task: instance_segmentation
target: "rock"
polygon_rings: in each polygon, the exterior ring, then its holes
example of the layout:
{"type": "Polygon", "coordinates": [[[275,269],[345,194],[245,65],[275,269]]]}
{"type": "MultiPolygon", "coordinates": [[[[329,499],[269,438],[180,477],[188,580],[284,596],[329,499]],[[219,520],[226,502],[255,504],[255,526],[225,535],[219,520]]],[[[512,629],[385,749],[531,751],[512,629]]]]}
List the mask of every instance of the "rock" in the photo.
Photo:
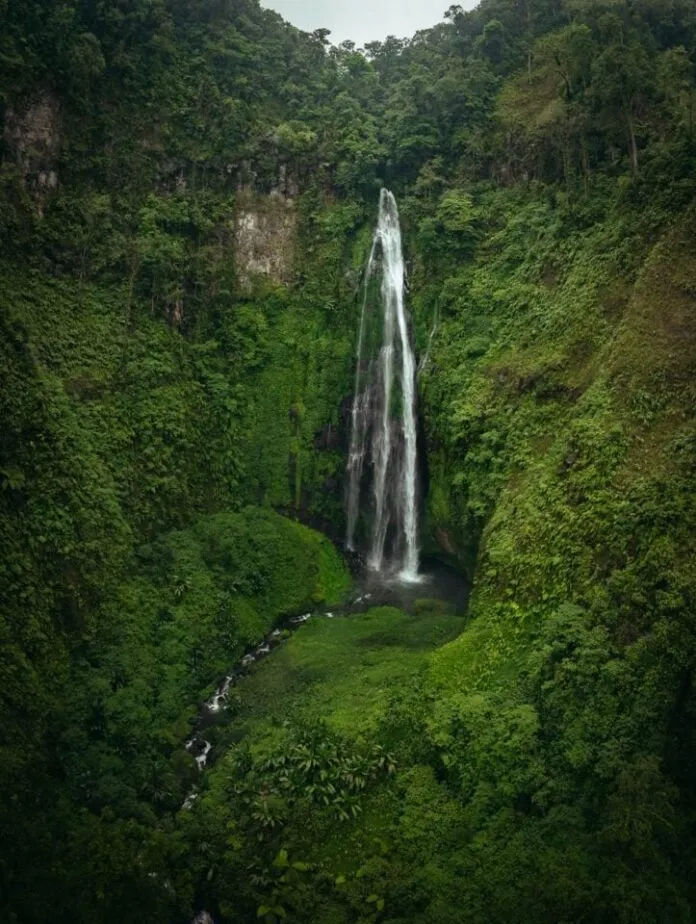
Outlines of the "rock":
{"type": "Polygon", "coordinates": [[[206,703],[207,707],[212,713],[216,713],[220,711],[222,707],[221,703],[224,698],[221,694],[216,694],[206,703]]]}
{"type": "MultiPolygon", "coordinates": [[[[340,429],[328,422],[319,432],[315,434],[313,442],[314,448],[318,450],[336,450],[340,448],[341,442],[341,434],[340,429]]],[[[332,489],[336,488],[335,481],[332,489]]]]}
{"type": "Polygon", "coordinates": [[[183,321],[184,313],[184,306],[183,297],[179,297],[170,304],[168,305],[167,309],[169,321],[172,326],[180,327],[183,321]]]}
{"type": "Polygon", "coordinates": [[[191,924],[215,924],[214,920],[210,914],[206,911],[200,911],[192,920],[191,924]]]}
{"type": "Polygon", "coordinates": [[[308,614],[301,615],[290,619],[290,623],[294,625],[299,625],[305,622],[311,618],[311,613],[306,613],[308,614]]]}
{"type": "Polygon", "coordinates": [[[255,277],[263,277],[279,285],[288,284],[292,280],[297,220],[294,199],[278,194],[274,196],[263,196],[256,194],[248,188],[244,187],[238,191],[238,205],[234,233],[234,253],[238,279],[242,290],[248,293],[252,290],[255,277]]]}
{"type": "Polygon", "coordinates": [[[212,744],[204,739],[203,746],[203,750],[195,758],[199,771],[203,771],[207,763],[209,753],[212,749],[212,744]]]}
{"type": "Polygon", "coordinates": [[[457,556],[457,550],[456,545],[449,531],[441,527],[437,527],[435,531],[435,537],[438,544],[444,551],[453,556],[457,556]]]}
{"type": "Polygon", "coordinates": [[[57,175],[54,169],[60,144],[59,125],[59,116],[60,112],[58,100],[52,93],[46,91],[35,96],[20,109],[8,107],[5,114],[4,139],[7,149],[22,166],[26,176],[31,173],[37,175],[37,180],[43,187],[54,188],[57,184],[57,175]]]}
{"type": "Polygon", "coordinates": [[[8,106],[5,112],[3,138],[7,159],[14,161],[21,167],[24,187],[33,195],[38,215],[42,216],[47,198],[58,186],[57,162],[61,142],[60,129],[60,105],[57,97],[51,91],[43,91],[27,101],[20,107],[8,106]]]}

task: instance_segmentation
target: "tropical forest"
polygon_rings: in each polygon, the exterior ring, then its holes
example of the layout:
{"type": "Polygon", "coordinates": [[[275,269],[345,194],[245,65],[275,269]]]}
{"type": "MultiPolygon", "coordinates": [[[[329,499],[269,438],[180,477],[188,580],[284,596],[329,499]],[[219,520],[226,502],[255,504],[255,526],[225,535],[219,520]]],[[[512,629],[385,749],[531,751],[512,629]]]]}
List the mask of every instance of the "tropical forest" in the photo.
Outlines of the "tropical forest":
{"type": "Polygon", "coordinates": [[[691,924],[696,912],[696,0],[484,0],[474,9],[432,7],[433,28],[360,45],[295,27],[256,0],[0,0],[0,922],[12,924],[691,924]]]}

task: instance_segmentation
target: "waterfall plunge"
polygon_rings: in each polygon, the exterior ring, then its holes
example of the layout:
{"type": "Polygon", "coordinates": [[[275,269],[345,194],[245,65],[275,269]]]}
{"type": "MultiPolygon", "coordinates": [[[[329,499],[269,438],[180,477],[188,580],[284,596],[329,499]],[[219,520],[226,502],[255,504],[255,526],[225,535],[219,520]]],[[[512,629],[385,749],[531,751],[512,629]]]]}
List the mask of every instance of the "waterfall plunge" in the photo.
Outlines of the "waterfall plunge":
{"type": "Polygon", "coordinates": [[[372,468],[371,544],[368,560],[369,567],[378,573],[396,568],[402,580],[418,580],[417,441],[415,387],[416,365],[410,342],[404,302],[404,267],[398,210],[394,196],[384,188],[380,194],[379,217],[366,272],[358,342],[348,470],[347,517],[347,547],[353,550],[360,505],[368,443],[372,468]],[[370,296],[370,281],[376,270],[379,256],[381,260],[382,343],[377,355],[371,348],[370,334],[374,329],[370,296]],[[396,384],[401,390],[400,416],[395,415],[393,406],[396,384]]]}

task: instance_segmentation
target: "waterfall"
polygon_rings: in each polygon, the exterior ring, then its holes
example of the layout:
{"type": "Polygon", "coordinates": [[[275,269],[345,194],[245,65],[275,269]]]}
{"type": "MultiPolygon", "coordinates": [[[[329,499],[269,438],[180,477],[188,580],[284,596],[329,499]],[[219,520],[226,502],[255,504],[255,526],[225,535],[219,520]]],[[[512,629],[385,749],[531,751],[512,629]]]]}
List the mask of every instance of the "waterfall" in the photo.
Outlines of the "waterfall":
{"type": "Polygon", "coordinates": [[[438,328],[439,320],[439,312],[436,307],[434,314],[433,325],[430,332],[425,353],[420,362],[417,369],[418,375],[427,369],[429,363],[431,347],[438,328]]]}
{"type": "Polygon", "coordinates": [[[358,339],[350,444],[347,468],[347,547],[353,550],[361,503],[365,496],[366,460],[369,443],[371,470],[371,495],[368,499],[371,536],[368,563],[371,569],[378,572],[395,569],[403,580],[417,580],[419,558],[418,539],[416,387],[416,364],[410,342],[404,297],[405,282],[401,234],[397,204],[391,192],[384,189],[380,193],[379,217],[366,270],[358,339]],[[381,269],[380,316],[374,318],[372,278],[381,269]],[[377,322],[381,322],[381,345],[377,353],[377,322]]]}

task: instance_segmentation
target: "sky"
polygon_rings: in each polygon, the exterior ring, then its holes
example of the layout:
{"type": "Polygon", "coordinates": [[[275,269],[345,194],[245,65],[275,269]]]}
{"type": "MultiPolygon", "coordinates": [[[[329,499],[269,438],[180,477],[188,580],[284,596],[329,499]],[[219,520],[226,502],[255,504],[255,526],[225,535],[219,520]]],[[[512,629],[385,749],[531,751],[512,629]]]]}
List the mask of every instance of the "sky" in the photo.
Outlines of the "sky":
{"type": "MultiPolygon", "coordinates": [[[[330,41],[335,44],[351,38],[359,47],[372,40],[382,40],[388,36],[410,37],[419,29],[431,27],[444,18],[444,13],[455,0],[261,0],[262,5],[277,11],[287,20],[304,31],[312,31],[318,28],[327,28],[331,30],[330,41]]],[[[462,7],[471,8],[475,2],[464,3],[462,7]]]]}

